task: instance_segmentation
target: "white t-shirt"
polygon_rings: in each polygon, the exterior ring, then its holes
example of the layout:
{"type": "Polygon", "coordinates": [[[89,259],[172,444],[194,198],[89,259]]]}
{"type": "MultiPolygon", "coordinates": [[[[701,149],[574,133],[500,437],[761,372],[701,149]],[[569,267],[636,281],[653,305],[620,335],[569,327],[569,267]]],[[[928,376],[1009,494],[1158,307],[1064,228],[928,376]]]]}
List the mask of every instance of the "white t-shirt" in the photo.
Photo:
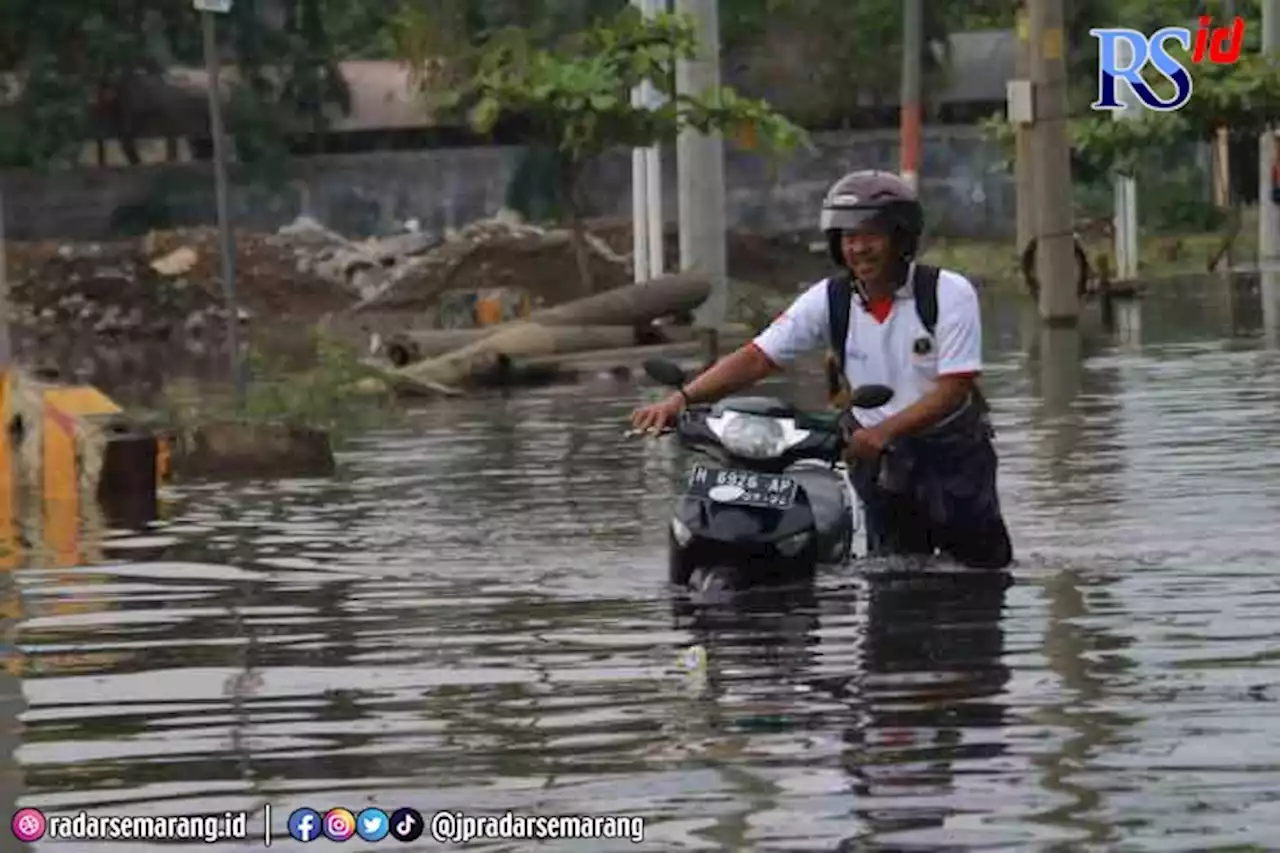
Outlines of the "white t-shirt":
{"type": "MultiPolygon", "coordinates": [[[[939,375],[978,375],[982,370],[981,314],[976,290],[965,277],[945,269],[940,272],[937,290],[938,314],[934,336],[930,336],[919,318],[910,281],[916,270],[913,264],[907,282],[891,299],[864,309],[855,294],[852,301],[846,350],[845,373],[851,388],[866,384],[882,384],[894,389],[894,398],[882,408],[854,412],[861,424],[872,427],[906,408],[934,389],[939,375]]],[[[754,343],[775,365],[786,366],[802,353],[829,347],[827,284],[825,279],[809,287],[788,309],[754,339],[754,343]]]]}

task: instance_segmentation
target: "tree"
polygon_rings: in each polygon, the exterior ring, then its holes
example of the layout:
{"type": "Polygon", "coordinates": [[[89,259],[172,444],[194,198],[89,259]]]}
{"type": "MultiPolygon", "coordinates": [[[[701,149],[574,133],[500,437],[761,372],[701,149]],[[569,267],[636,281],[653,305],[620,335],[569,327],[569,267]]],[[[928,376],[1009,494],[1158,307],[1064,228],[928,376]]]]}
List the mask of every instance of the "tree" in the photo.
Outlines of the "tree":
{"type": "MultiPolygon", "coordinates": [[[[1070,134],[1079,164],[1105,174],[1132,174],[1140,161],[1154,151],[1184,142],[1210,140],[1222,126],[1235,138],[1256,138],[1280,113],[1280,67],[1256,52],[1242,53],[1236,64],[1188,66],[1193,69],[1193,94],[1185,106],[1174,112],[1143,111],[1131,120],[1115,121],[1110,113],[1095,112],[1070,120],[1070,134]]],[[[1002,115],[987,121],[988,131],[1011,151],[1013,128],[1002,115]]],[[[1167,81],[1152,80],[1154,87],[1168,89],[1167,81]]]]}
{"type": "MultiPolygon", "coordinates": [[[[779,107],[802,124],[826,126],[841,123],[863,111],[867,104],[892,103],[899,93],[903,28],[900,0],[774,0],[739,0],[721,5],[724,52],[742,70],[744,89],[779,91],[779,107]]],[[[948,31],[956,16],[952,0],[930,0],[923,5],[922,69],[926,93],[940,89],[937,85],[947,73],[948,31]]]]}
{"type": "MultiPolygon", "coordinates": [[[[675,93],[674,61],[697,56],[696,28],[691,21],[665,13],[648,20],[629,6],[607,21],[596,23],[546,48],[537,44],[527,30],[513,26],[494,33],[468,56],[456,56],[449,64],[466,78],[444,96],[444,112],[464,116],[478,132],[489,133],[502,116],[518,116],[531,141],[554,151],[562,195],[572,231],[575,256],[584,292],[592,290],[579,190],[583,171],[593,159],[611,148],[645,146],[675,138],[681,130],[727,131],[748,148],[761,148],[776,156],[808,141],[804,131],[774,111],[766,102],[744,98],[728,88],[693,95],[675,93]],[[630,92],[647,78],[663,96],[662,106],[652,110],[631,105],[630,92]]],[[[437,52],[423,49],[430,39],[414,40],[411,27],[403,45],[417,45],[420,52],[407,57],[417,69],[432,68],[419,76],[425,88],[439,92],[440,81],[450,76],[438,74],[437,52]]]]}
{"type": "MultiPolygon", "coordinates": [[[[13,108],[0,113],[0,164],[36,168],[72,160],[85,140],[116,138],[132,163],[140,159],[134,143],[141,132],[134,119],[155,109],[157,93],[164,91],[163,74],[171,64],[202,65],[200,17],[188,4],[165,0],[0,0],[0,65],[21,80],[21,91],[13,108]]],[[[345,82],[337,72],[337,50],[325,27],[331,0],[237,0],[230,15],[220,20],[224,58],[235,62],[242,81],[235,93],[228,128],[252,150],[254,140],[281,147],[287,134],[323,129],[325,110],[333,105],[345,111],[349,105],[345,82]],[[283,12],[284,26],[271,26],[266,13],[273,3],[283,12]]]]}

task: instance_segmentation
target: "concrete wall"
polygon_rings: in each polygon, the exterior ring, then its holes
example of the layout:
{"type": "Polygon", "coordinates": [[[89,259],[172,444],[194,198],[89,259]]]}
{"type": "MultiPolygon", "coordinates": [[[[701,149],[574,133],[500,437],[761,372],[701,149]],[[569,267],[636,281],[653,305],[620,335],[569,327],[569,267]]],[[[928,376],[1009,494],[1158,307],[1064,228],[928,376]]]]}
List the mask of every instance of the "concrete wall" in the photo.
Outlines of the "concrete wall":
{"type": "MultiPolygon", "coordinates": [[[[435,232],[493,214],[502,206],[509,180],[522,153],[518,147],[495,147],[338,155],[297,159],[276,175],[233,169],[232,206],[237,227],[252,230],[273,230],[305,212],[348,236],[362,236],[395,231],[405,219],[418,218],[424,229],[435,232]]],[[[213,224],[215,211],[211,168],[204,164],[174,164],[37,174],[12,172],[2,175],[8,239],[105,239],[152,226],[213,224]]],[[[730,227],[766,233],[785,233],[815,229],[821,198],[828,185],[845,171],[865,167],[897,168],[896,131],[818,133],[814,135],[815,151],[797,154],[773,169],[765,159],[730,149],[725,161],[730,227]]],[[[1015,218],[1012,179],[1001,166],[999,150],[974,127],[928,128],[924,147],[923,190],[935,233],[980,236],[1010,233],[1015,218]]],[[[630,155],[623,150],[600,159],[586,183],[591,213],[630,216],[630,155]]],[[[674,223],[677,213],[674,152],[664,151],[666,219],[674,223]]]]}

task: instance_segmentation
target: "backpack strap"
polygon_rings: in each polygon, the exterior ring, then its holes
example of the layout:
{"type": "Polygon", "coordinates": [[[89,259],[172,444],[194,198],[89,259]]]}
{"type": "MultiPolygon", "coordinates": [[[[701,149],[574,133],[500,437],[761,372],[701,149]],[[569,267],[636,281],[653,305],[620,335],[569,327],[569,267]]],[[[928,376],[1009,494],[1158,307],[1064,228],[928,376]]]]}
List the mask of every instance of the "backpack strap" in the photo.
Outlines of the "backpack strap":
{"type": "MultiPolygon", "coordinates": [[[[934,335],[938,317],[938,298],[937,291],[940,274],[940,269],[934,266],[917,264],[913,281],[913,293],[918,314],[922,324],[930,336],[934,335]]],[[[973,400],[980,412],[990,412],[990,406],[977,383],[973,384],[973,400]]]]}
{"type": "Polygon", "coordinates": [[[829,339],[830,350],[826,363],[828,394],[831,401],[836,404],[843,389],[847,341],[853,292],[852,282],[847,271],[829,277],[827,284],[829,339]]]}
{"type": "Polygon", "coordinates": [[[913,292],[917,313],[928,334],[933,335],[936,327],[938,315],[938,301],[937,290],[940,273],[940,269],[934,266],[917,264],[913,278],[913,292]]]}

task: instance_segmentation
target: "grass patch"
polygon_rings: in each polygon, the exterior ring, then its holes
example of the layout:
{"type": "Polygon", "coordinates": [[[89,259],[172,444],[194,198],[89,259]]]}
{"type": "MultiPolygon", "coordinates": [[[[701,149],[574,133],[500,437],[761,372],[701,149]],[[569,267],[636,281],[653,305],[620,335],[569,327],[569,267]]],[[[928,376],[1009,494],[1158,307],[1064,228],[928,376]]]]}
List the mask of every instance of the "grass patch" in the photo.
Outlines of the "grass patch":
{"type": "MultiPolygon", "coordinates": [[[[995,289],[1024,287],[1019,256],[1013,240],[989,241],[939,238],[930,242],[922,256],[923,261],[964,273],[995,289]]],[[[1139,237],[1139,278],[1147,280],[1192,273],[1207,273],[1209,260],[1216,255],[1225,237],[1225,231],[1176,234],[1144,234],[1139,237]]],[[[1257,212],[1245,211],[1240,230],[1231,250],[1231,257],[1236,261],[1254,258],[1257,252],[1257,212]]],[[[1084,234],[1082,242],[1096,276],[1102,260],[1114,272],[1114,242],[1104,234],[1084,234]]]]}
{"type": "Polygon", "coordinates": [[[310,355],[300,360],[296,352],[286,355],[252,345],[247,361],[248,378],[243,406],[237,409],[232,388],[226,382],[215,384],[186,379],[170,381],[153,408],[150,419],[169,429],[181,430],[212,421],[235,421],[245,423],[273,423],[324,430],[335,445],[357,433],[398,424],[405,411],[366,365],[353,347],[318,329],[310,329],[304,349],[310,355]]]}

